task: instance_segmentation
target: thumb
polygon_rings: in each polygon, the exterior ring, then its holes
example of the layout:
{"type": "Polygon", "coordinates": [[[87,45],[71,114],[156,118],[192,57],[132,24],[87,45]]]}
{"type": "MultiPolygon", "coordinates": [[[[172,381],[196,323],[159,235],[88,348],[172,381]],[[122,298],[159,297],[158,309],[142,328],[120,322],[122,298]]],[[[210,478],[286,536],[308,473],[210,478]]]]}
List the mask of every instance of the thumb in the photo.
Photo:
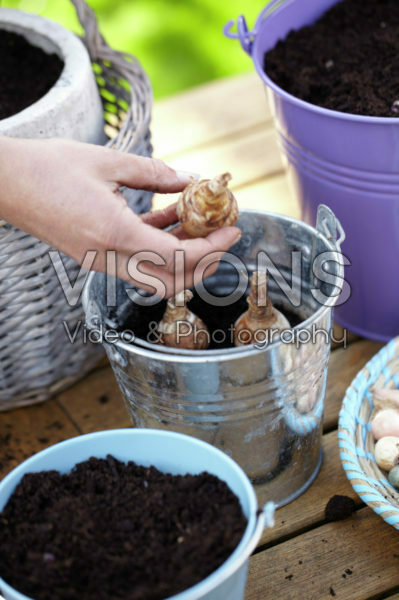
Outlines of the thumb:
{"type": "Polygon", "coordinates": [[[221,259],[228,249],[240,240],[243,231],[236,227],[225,227],[210,234],[205,238],[197,238],[181,241],[181,246],[186,252],[186,265],[191,274],[192,280],[189,285],[195,285],[215,272],[221,259]]]}
{"type": "Polygon", "coordinates": [[[125,185],[128,187],[166,193],[178,192],[182,190],[190,183],[198,178],[198,175],[186,172],[176,171],[167,165],[162,160],[123,153],[121,153],[114,165],[114,179],[120,185],[125,185]]]}
{"type": "Polygon", "coordinates": [[[207,261],[208,256],[211,263],[213,260],[212,256],[215,252],[221,255],[240,240],[242,232],[238,227],[225,227],[211,233],[205,238],[194,238],[181,240],[181,248],[186,251],[187,262],[189,266],[194,266],[200,261],[207,261]]]}
{"type": "Polygon", "coordinates": [[[228,249],[235,244],[238,243],[242,236],[242,230],[238,227],[223,227],[215,231],[210,234],[206,238],[211,245],[216,249],[228,249]]]}

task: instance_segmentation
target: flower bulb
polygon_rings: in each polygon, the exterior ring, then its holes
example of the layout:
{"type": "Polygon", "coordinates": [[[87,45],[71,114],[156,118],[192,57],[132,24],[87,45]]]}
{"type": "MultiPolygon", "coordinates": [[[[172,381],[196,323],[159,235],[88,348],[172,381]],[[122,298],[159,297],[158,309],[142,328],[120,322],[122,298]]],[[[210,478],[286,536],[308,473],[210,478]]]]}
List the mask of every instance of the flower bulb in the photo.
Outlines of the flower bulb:
{"type": "Polygon", "coordinates": [[[253,273],[250,284],[250,293],[247,299],[249,307],[236,321],[234,327],[234,342],[235,346],[242,346],[256,343],[266,345],[276,340],[275,336],[282,330],[289,329],[290,325],[288,321],[284,315],[274,307],[267,293],[267,272],[257,271],[253,273]]]}
{"type": "Polygon", "coordinates": [[[184,290],[176,295],[175,297],[168,300],[165,312],[162,319],[158,325],[158,332],[160,336],[160,343],[169,347],[196,350],[203,350],[208,348],[210,338],[208,329],[201,319],[188,309],[186,305],[193,297],[191,290],[184,290]]]}
{"type": "Polygon", "coordinates": [[[232,177],[229,173],[225,173],[212,179],[206,179],[189,184],[183,191],[180,196],[177,204],[176,211],[185,232],[193,237],[205,237],[210,233],[224,226],[231,226],[235,224],[238,218],[238,207],[237,202],[234,196],[227,186],[232,177]]]}

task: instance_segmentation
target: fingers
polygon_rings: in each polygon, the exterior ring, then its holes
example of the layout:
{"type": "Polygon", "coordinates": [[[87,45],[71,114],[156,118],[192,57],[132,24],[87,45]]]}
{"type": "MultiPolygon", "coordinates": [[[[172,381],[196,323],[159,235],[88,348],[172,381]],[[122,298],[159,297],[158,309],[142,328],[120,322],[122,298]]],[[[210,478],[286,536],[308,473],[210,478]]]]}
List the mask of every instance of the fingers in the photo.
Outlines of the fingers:
{"type": "Polygon", "coordinates": [[[180,240],[170,234],[152,228],[144,224],[141,233],[146,229],[145,236],[150,234],[152,244],[141,239],[139,248],[157,248],[156,252],[150,250],[138,252],[129,256],[125,253],[119,255],[119,276],[136,286],[166,298],[173,296],[181,290],[192,287],[215,272],[222,257],[228,249],[240,239],[242,231],[234,227],[225,228],[212,233],[206,238],[180,240]]]}
{"type": "Polygon", "coordinates": [[[172,235],[181,240],[192,239],[192,235],[191,237],[184,229],[181,224],[177,224],[176,226],[168,230],[168,233],[172,235]]]}
{"type": "Polygon", "coordinates": [[[121,185],[125,185],[132,188],[149,190],[159,192],[178,192],[182,190],[190,183],[198,177],[192,173],[180,172],[176,171],[160,160],[123,153],[118,151],[113,161],[111,178],[121,185]]]}
{"type": "Polygon", "coordinates": [[[163,209],[154,211],[140,215],[141,220],[145,223],[159,229],[163,229],[177,222],[178,218],[176,212],[176,202],[175,204],[170,205],[163,209]]]}
{"type": "MultiPolygon", "coordinates": [[[[178,222],[178,217],[176,211],[177,202],[163,209],[139,215],[142,221],[146,224],[159,229],[164,229],[178,222]]],[[[180,240],[189,239],[193,237],[186,233],[181,224],[177,224],[172,228],[167,231],[180,240]]]]}
{"type": "Polygon", "coordinates": [[[205,238],[198,238],[182,240],[181,242],[181,247],[185,252],[190,266],[197,264],[208,256],[216,252],[224,253],[241,239],[242,231],[236,227],[225,227],[211,233],[205,238]]]}
{"type": "Polygon", "coordinates": [[[242,232],[239,228],[233,227],[226,227],[212,233],[205,238],[199,238],[181,241],[181,245],[187,258],[186,263],[185,280],[177,278],[178,284],[182,289],[196,285],[216,272],[220,261],[224,254],[235,244],[241,239],[242,232]]]}
{"type": "MultiPolygon", "coordinates": [[[[186,239],[177,225],[175,235],[162,229],[178,220],[174,204],[163,210],[139,216],[134,214],[127,206],[119,205],[112,210],[112,218],[105,219],[106,229],[102,236],[107,238],[102,246],[105,250],[116,250],[118,258],[118,276],[132,284],[153,293],[155,287],[152,281],[142,276],[144,272],[164,283],[162,296],[171,297],[183,289],[191,287],[216,270],[220,259],[226,251],[241,238],[241,230],[235,227],[225,227],[210,234],[205,238],[186,239]]],[[[101,270],[103,265],[98,264],[94,265],[101,270]]],[[[156,294],[160,295],[157,287],[156,294]]]]}

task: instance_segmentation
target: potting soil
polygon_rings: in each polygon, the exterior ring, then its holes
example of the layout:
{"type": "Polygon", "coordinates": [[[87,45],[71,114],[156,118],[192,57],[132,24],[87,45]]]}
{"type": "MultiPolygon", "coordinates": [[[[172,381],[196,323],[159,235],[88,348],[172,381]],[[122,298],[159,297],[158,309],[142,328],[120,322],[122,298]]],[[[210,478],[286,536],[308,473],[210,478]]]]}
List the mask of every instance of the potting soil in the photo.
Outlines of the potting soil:
{"type": "Polygon", "coordinates": [[[29,43],[23,36],[0,29],[0,119],[4,119],[16,114],[41,98],[51,89],[58,79],[63,69],[64,63],[56,54],[48,54],[40,48],[29,43]]]}
{"type": "Polygon", "coordinates": [[[278,86],[300,99],[325,108],[353,114],[388,117],[399,117],[399,2],[395,0],[343,0],[334,6],[316,23],[291,32],[270,51],[266,53],[264,67],[267,74],[278,86]]]}
{"type": "Polygon", "coordinates": [[[247,523],[238,499],[224,482],[209,474],[174,476],[162,473],[155,468],[138,466],[132,462],[125,464],[109,456],[105,459],[92,458],[76,466],[70,474],[62,475],[55,471],[25,475],[0,515],[0,576],[19,591],[37,600],[114,600],[120,598],[132,600],[161,600],[190,587],[211,573],[227,559],[242,538],[247,523]]]}

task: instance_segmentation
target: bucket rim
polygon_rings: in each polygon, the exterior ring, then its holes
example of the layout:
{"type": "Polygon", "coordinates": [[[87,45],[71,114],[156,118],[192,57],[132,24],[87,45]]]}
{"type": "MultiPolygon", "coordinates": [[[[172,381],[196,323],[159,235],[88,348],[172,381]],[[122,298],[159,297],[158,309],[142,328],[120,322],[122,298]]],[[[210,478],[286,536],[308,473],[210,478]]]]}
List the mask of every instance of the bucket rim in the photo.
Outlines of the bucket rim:
{"type": "Polygon", "coordinates": [[[348,113],[326,108],[311,103],[301,99],[289,93],[279,86],[267,75],[259,58],[258,46],[261,33],[268,26],[268,20],[281,11],[287,8],[292,4],[301,0],[285,0],[285,2],[278,2],[277,6],[273,8],[273,2],[262,10],[257,19],[253,30],[251,33],[253,37],[253,42],[249,53],[253,61],[256,70],[265,84],[274,92],[285,100],[294,105],[305,110],[327,117],[342,120],[366,124],[385,125],[383,124],[399,126],[399,117],[389,117],[362,115],[348,113]]]}
{"type": "MultiPolygon", "coordinates": [[[[265,526],[267,517],[267,508],[259,511],[257,499],[254,489],[248,477],[239,464],[221,450],[214,446],[200,439],[178,432],[153,429],[129,428],[118,429],[104,430],[76,436],[52,445],[34,454],[11,470],[0,482],[0,499],[3,494],[3,490],[11,484],[15,487],[7,496],[0,509],[1,511],[25,473],[32,472],[28,470],[45,457],[50,458],[62,448],[66,450],[71,447],[93,440],[111,438],[118,436],[125,436],[133,439],[141,437],[153,437],[173,439],[177,438],[193,446],[200,447],[205,450],[211,455],[216,455],[228,465],[230,470],[238,475],[244,486],[249,506],[247,518],[247,525],[241,539],[234,550],[221,565],[201,581],[171,597],[167,600],[200,600],[204,594],[210,592],[236,572],[248,558],[256,546],[265,526]]],[[[35,600],[20,592],[0,577],[0,594],[5,593],[16,600],[35,600]]],[[[269,517],[272,525],[272,509],[269,517]]],[[[222,476],[216,475],[222,480],[222,476]]]]}
{"type": "MultiPolygon", "coordinates": [[[[164,362],[173,362],[177,361],[188,364],[210,362],[221,362],[226,360],[227,355],[231,361],[255,356],[262,351],[279,348],[285,343],[280,340],[274,341],[262,349],[257,348],[255,344],[235,348],[203,350],[187,350],[175,348],[165,348],[138,338],[138,342],[131,343],[118,339],[111,343],[104,341],[102,342],[106,349],[115,352],[122,350],[128,354],[132,354],[132,348],[134,354],[153,360],[160,360],[164,362]]],[[[242,209],[239,215],[255,214],[270,218],[276,217],[306,229],[308,233],[317,238],[322,239],[329,251],[340,253],[340,249],[320,231],[311,225],[301,220],[279,213],[254,209],[242,209]]],[[[340,294],[333,299],[331,295],[331,304],[322,306],[309,317],[291,329],[296,331],[310,327],[315,318],[322,319],[328,312],[332,310],[340,294]]],[[[88,277],[82,293],[82,302],[86,317],[89,301],[89,293],[94,279],[98,274],[92,271],[88,277]]],[[[337,278],[343,280],[344,276],[344,266],[340,263],[337,278]]],[[[91,328],[90,323],[86,321],[87,327],[91,328]]]]}

